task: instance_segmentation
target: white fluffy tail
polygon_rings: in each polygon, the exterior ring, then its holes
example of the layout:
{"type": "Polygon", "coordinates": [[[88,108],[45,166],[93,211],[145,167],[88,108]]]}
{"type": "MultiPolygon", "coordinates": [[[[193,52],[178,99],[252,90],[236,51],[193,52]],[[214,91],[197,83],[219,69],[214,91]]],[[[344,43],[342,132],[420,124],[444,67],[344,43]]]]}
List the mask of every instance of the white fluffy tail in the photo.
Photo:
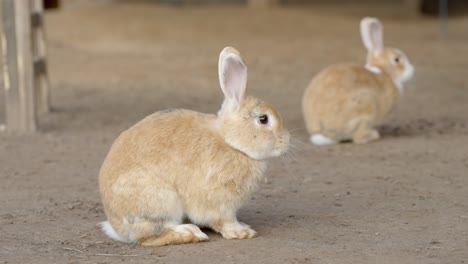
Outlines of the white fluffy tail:
{"type": "Polygon", "coordinates": [[[337,142],[329,138],[328,138],[321,134],[314,134],[310,137],[310,141],[312,144],[321,146],[328,145],[336,144],[337,142]]]}
{"type": "Polygon", "coordinates": [[[118,241],[127,242],[127,241],[120,237],[112,226],[109,221],[102,221],[104,222],[100,222],[98,225],[107,236],[113,239],[118,241]]]}

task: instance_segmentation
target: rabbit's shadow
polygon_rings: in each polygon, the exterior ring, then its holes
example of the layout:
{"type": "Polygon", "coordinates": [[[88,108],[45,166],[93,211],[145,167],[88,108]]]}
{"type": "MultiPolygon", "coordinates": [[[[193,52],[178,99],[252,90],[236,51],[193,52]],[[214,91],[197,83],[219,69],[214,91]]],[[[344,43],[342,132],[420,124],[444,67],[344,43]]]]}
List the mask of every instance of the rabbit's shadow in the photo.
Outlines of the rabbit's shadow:
{"type": "Polygon", "coordinates": [[[463,132],[467,132],[467,127],[466,123],[462,120],[447,117],[437,120],[433,120],[421,118],[404,123],[400,124],[386,124],[379,127],[379,131],[382,137],[388,137],[392,138],[403,137],[428,136],[433,135],[442,135],[446,134],[463,132]]]}

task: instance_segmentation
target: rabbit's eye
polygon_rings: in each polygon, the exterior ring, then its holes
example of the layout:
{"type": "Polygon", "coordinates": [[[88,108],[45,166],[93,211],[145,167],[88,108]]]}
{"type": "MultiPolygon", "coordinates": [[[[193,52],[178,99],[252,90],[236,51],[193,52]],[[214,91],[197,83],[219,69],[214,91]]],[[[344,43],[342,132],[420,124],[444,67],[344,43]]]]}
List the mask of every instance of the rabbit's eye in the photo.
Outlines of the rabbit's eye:
{"type": "Polygon", "coordinates": [[[401,62],[400,61],[399,57],[395,57],[397,58],[394,58],[394,62],[397,63],[401,62]]]}
{"type": "Polygon", "coordinates": [[[258,119],[260,123],[266,125],[264,124],[268,124],[268,116],[266,115],[262,115],[258,117],[258,119]]]}

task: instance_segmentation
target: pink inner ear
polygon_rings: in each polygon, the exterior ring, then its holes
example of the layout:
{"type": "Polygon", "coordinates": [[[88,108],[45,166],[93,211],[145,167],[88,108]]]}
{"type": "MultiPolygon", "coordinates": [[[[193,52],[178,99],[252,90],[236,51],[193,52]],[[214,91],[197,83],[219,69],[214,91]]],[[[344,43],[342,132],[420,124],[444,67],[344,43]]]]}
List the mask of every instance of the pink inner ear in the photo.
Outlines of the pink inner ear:
{"type": "Polygon", "coordinates": [[[383,40],[382,29],[381,25],[374,23],[373,22],[370,26],[370,30],[371,40],[373,44],[375,51],[379,52],[383,50],[383,40]]]}
{"type": "Polygon", "coordinates": [[[246,82],[247,72],[245,65],[235,59],[231,57],[228,57],[225,62],[224,73],[223,72],[224,78],[224,85],[227,98],[228,97],[234,98],[239,104],[242,98],[245,91],[246,86],[246,82]]]}

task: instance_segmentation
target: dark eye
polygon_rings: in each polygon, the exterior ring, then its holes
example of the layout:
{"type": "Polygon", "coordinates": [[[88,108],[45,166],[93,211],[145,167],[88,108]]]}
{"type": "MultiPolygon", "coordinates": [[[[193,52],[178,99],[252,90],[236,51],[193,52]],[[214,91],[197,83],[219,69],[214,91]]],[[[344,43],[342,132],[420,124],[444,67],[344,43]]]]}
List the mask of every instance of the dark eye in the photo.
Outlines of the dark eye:
{"type": "Polygon", "coordinates": [[[268,116],[266,115],[262,115],[258,117],[258,119],[260,123],[265,125],[268,124],[268,116]]]}
{"type": "Polygon", "coordinates": [[[395,57],[397,58],[394,58],[395,63],[399,63],[400,60],[399,57],[395,57]]]}

